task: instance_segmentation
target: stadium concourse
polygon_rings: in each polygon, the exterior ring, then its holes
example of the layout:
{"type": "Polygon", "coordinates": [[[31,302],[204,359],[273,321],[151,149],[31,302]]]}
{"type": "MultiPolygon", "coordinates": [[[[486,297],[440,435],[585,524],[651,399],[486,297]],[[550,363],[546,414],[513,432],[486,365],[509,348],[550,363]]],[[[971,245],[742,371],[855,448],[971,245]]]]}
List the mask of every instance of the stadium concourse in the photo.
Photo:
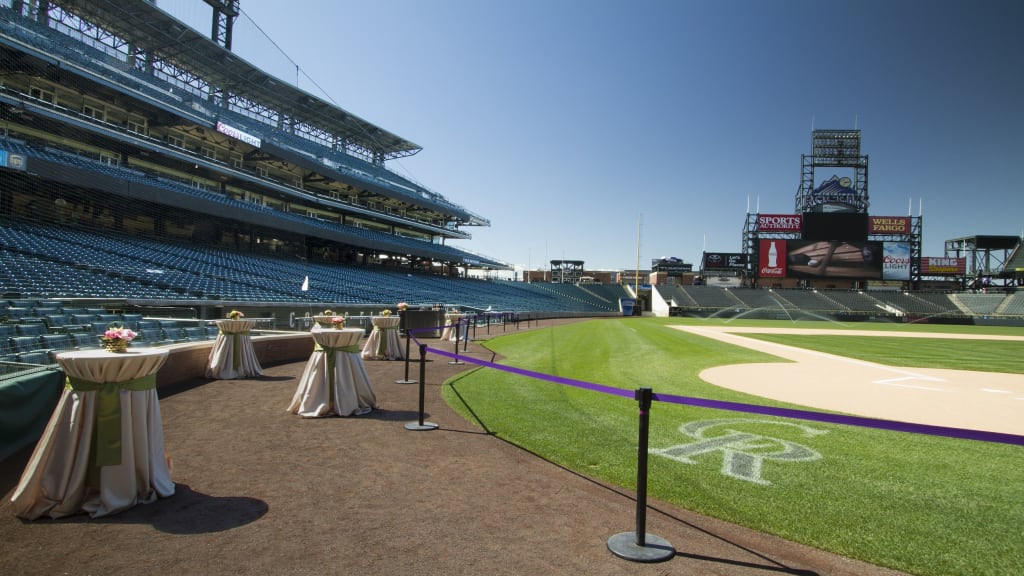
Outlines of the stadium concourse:
{"type": "MultiPolygon", "coordinates": [[[[266,367],[264,377],[241,380],[190,381],[160,392],[166,445],[172,463],[176,494],[101,520],[81,515],[60,519],[20,520],[12,512],[9,498],[32,449],[28,447],[0,463],[0,546],[6,573],[26,576],[48,574],[400,574],[493,575],[560,574],[628,575],[644,574],[897,576],[897,572],[865,564],[649,500],[646,529],[673,544],[677,553],[665,563],[647,564],[617,558],[606,547],[610,536],[635,530],[636,495],[562,468],[489,434],[485,427],[458,417],[440,398],[440,384],[473,364],[452,365],[441,355],[428,355],[424,368],[424,419],[440,426],[434,431],[409,431],[405,424],[419,422],[419,384],[396,384],[404,378],[404,362],[365,362],[378,396],[378,409],[362,417],[303,419],[285,411],[304,364],[290,363],[266,367]]],[[[488,361],[492,355],[474,340],[465,355],[488,361]]],[[[573,320],[545,320],[520,329],[533,329],[573,320]]]]}

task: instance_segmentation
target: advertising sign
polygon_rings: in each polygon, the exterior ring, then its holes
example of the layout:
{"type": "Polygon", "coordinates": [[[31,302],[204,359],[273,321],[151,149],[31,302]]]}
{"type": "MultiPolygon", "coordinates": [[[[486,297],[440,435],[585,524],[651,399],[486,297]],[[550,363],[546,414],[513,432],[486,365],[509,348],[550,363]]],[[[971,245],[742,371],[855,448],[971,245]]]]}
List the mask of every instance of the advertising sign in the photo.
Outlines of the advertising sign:
{"type": "Polygon", "coordinates": [[[26,158],[24,155],[15,153],[10,153],[5,150],[0,150],[0,167],[5,167],[20,170],[26,170],[26,158]]]}
{"type": "Polygon", "coordinates": [[[807,278],[839,278],[882,279],[883,245],[879,242],[805,241],[791,241],[786,242],[785,266],[790,277],[807,278]]]}
{"type": "Polygon", "coordinates": [[[764,239],[760,240],[758,276],[762,278],[782,278],[786,276],[786,263],[785,259],[787,242],[784,240],[771,240],[764,239]]]}
{"type": "Polygon", "coordinates": [[[719,269],[723,268],[736,269],[744,269],[746,262],[746,258],[744,254],[740,253],[728,253],[706,252],[704,256],[704,268],[709,269],[719,269]]]}
{"type": "Polygon", "coordinates": [[[241,130],[219,121],[216,124],[216,131],[224,134],[258,148],[261,146],[261,140],[257,137],[249,134],[241,130]]]}
{"type": "Polygon", "coordinates": [[[897,217],[869,216],[868,234],[881,235],[889,234],[896,235],[905,235],[911,233],[911,217],[897,217]]]}
{"type": "Polygon", "coordinates": [[[681,259],[674,257],[668,257],[655,260],[652,260],[652,270],[656,272],[664,272],[670,275],[680,275],[686,273],[692,272],[693,264],[684,263],[681,259]]]}
{"type": "Polygon", "coordinates": [[[882,275],[883,280],[897,280],[908,281],[910,277],[910,244],[906,242],[885,242],[883,245],[883,252],[882,275]]]}
{"type": "Polygon", "coordinates": [[[739,276],[713,275],[705,279],[705,284],[709,286],[726,287],[733,287],[737,288],[741,287],[742,282],[742,278],[739,276]]]}
{"type": "Polygon", "coordinates": [[[792,214],[788,215],[766,214],[758,214],[757,218],[758,226],[758,230],[764,232],[797,232],[801,231],[802,225],[802,216],[792,214]]]}
{"type": "Polygon", "coordinates": [[[922,257],[921,266],[921,275],[962,275],[966,274],[966,258],[946,257],[922,257]]]}

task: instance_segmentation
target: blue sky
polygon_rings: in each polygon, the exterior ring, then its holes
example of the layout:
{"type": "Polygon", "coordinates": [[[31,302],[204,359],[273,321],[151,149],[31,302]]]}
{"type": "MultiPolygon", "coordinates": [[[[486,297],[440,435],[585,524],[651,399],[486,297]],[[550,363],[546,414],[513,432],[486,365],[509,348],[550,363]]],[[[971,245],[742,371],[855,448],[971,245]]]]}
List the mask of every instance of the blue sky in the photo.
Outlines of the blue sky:
{"type": "MultiPolygon", "coordinates": [[[[423,147],[419,154],[387,165],[493,222],[490,228],[471,228],[474,239],[453,244],[524,268],[543,269],[551,259],[584,259],[587,269],[629,269],[669,255],[698,265],[702,251],[739,252],[746,211],[793,214],[802,154],[809,154],[811,129],[861,129],[863,153],[869,155],[870,214],[888,216],[923,213],[923,255],[942,256],[946,239],[983,234],[1021,235],[1024,224],[1024,32],[1024,2],[1007,1],[601,0],[336,0],[241,0],[242,17],[236,22],[233,50],[251,63],[423,147]]],[[[211,9],[201,0],[158,0],[159,7],[208,34],[211,9]]],[[[818,182],[843,171],[818,169],[818,182]]]]}

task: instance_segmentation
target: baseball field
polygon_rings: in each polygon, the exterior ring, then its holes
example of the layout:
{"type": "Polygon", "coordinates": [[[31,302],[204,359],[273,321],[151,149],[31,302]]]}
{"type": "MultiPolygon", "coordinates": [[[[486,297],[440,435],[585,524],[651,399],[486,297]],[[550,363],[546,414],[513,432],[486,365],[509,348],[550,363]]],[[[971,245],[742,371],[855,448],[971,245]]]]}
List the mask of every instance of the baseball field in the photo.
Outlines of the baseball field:
{"type": "MultiPolygon", "coordinates": [[[[1024,447],[1024,328],[861,323],[624,318],[587,321],[498,337],[485,342],[503,365],[627,391],[649,386],[654,394],[853,415],[907,423],[908,432],[699,407],[657,400],[650,410],[649,497],[832,552],[918,575],[998,575],[1023,573],[1024,480],[1020,473],[1024,447]],[[1000,433],[1008,442],[929,435],[929,426],[1000,433]]],[[[443,388],[447,403],[494,434],[579,473],[631,489],[636,489],[638,403],[628,397],[485,367],[456,377],[443,388]]]]}

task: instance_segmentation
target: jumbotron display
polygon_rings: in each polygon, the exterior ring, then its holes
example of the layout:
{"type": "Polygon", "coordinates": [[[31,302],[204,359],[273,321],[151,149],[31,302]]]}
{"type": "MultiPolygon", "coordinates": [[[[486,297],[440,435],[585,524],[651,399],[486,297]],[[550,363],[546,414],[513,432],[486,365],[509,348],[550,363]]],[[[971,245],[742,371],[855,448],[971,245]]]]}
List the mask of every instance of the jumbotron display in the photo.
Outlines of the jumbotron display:
{"type": "Polygon", "coordinates": [[[910,242],[902,240],[883,241],[867,239],[883,236],[903,238],[910,233],[911,226],[910,217],[880,217],[857,213],[808,213],[800,215],[758,215],[758,230],[763,233],[800,233],[800,238],[760,238],[758,248],[758,277],[763,278],[838,278],[904,281],[910,280],[910,242]]]}

